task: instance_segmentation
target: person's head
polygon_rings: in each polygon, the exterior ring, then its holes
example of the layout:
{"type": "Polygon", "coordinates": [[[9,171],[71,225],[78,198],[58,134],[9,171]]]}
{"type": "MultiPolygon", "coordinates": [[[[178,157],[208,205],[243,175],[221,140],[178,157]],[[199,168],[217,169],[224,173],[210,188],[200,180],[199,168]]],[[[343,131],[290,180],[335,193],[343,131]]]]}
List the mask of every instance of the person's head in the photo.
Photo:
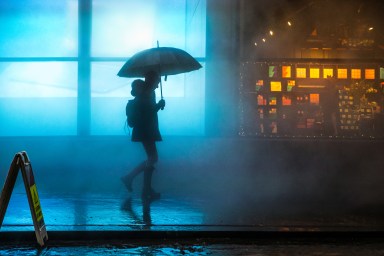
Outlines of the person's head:
{"type": "Polygon", "coordinates": [[[145,81],[150,88],[150,89],[154,89],[153,90],[157,88],[161,78],[158,73],[158,72],[152,70],[152,71],[147,72],[145,75],[145,81]]]}
{"type": "Polygon", "coordinates": [[[131,91],[131,95],[135,97],[138,96],[142,95],[144,91],[145,82],[144,81],[140,79],[137,79],[133,81],[131,85],[132,90],[131,91]]]}

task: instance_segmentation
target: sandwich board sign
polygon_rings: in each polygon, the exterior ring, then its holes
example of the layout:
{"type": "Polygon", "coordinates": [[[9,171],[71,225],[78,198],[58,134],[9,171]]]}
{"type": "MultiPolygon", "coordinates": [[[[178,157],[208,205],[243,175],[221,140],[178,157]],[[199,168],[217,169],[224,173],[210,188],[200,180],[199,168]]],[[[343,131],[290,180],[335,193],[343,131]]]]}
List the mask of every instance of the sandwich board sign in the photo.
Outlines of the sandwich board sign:
{"type": "Polygon", "coordinates": [[[28,156],[26,152],[23,151],[16,154],[11,164],[3,189],[1,193],[0,202],[0,228],[1,228],[4,218],[17,177],[19,170],[21,171],[23,180],[25,187],[33,222],[37,241],[42,247],[47,239],[48,241],[48,237],[44,220],[39,198],[31,164],[28,156]]]}

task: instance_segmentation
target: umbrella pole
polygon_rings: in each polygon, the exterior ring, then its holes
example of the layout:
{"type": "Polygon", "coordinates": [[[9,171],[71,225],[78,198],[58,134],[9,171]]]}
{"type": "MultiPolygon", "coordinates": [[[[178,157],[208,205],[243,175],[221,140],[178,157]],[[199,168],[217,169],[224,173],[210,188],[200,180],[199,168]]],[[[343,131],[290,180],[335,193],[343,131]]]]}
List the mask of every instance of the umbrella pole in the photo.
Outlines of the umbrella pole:
{"type": "Polygon", "coordinates": [[[160,76],[160,89],[161,95],[161,99],[163,99],[162,86],[162,81],[160,76]]]}
{"type": "MultiPolygon", "coordinates": [[[[163,99],[162,87],[162,83],[161,74],[160,76],[160,85],[161,99],[163,99]]],[[[160,64],[158,68],[159,70],[158,69],[159,73],[160,75],[161,73],[161,69],[160,64]]],[[[159,48],[159,42],[157,39],[157,48],[159,48]]]]}

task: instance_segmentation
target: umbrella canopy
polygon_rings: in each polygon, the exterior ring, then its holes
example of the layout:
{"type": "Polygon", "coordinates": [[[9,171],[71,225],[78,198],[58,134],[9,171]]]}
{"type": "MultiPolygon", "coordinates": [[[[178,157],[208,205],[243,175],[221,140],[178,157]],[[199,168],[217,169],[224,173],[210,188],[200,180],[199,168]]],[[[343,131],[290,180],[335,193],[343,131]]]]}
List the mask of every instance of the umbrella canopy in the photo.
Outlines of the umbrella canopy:
{"type": "Polygon", "coordinates": [[[189,54],[183,50],[177,48],[169,47],[158,47],[145,50],[137,53],[130,58],[123,66],[120,70],[117,75],[121,77],[144,77],[147,72],[152,71],[157,71],[161,76],[174,75],[188,72],[200,69],[202,66],[189,54]]]}

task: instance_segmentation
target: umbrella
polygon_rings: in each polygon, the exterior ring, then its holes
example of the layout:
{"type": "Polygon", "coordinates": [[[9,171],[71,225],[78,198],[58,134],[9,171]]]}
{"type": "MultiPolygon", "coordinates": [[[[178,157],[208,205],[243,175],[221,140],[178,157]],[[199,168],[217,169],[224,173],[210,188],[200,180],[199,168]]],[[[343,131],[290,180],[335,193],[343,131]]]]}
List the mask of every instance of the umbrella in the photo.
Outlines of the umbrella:
{"type": "MultiPolygon", "coordinates": [[[[120,70],[117,75],[120,77],[144,77],[147,72],[152,71],[156,71],[162,76],[174,75],[188,72],[200,69],[202,67],[199,62],[195,59],[188,53],[181,49],[170,47],[157,47],[141,51],[135,54],[124,64],[120,70]]],[[[161,86],[161,95],[162,93],[162,84],[161,86]]]]}

